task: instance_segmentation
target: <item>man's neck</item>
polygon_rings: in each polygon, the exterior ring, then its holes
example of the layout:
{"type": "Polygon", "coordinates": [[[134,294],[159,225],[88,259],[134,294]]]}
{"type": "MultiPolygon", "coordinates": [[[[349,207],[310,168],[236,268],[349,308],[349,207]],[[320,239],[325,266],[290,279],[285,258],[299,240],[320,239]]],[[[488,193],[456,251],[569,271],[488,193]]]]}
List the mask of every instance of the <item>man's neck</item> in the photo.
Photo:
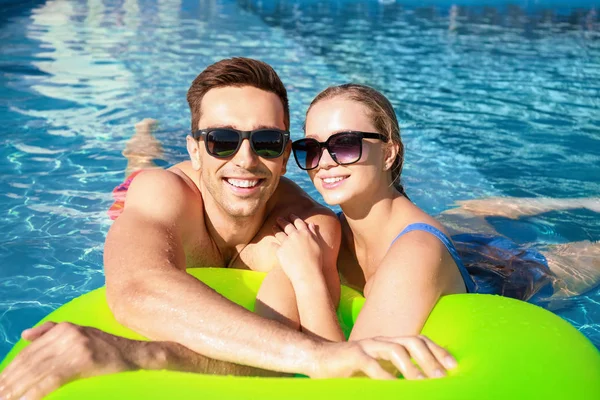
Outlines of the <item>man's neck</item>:
{"type": "Polygon", "coordinates": [[[217,203],[208,191],[201,188],[204,204],[204,210],[205,222],[208,233],[219,250],[222,256],[224,262],[227,266],[242,251],[244,247],[252,241],[264,224],[265,218],[268,212],[268,207],[264,206],[256,213],[251,216],[243,217],[236,217],[232,216],[217,203]]]}

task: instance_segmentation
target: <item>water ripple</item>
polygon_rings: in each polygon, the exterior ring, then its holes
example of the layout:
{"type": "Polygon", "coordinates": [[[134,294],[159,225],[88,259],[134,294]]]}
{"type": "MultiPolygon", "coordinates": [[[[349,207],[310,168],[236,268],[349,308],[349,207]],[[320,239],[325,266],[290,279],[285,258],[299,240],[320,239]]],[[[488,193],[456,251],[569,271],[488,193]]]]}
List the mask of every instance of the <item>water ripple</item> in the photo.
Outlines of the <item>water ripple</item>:
{"type": "MultiPolygon", "coordinates": [[[[588,6],[558,8],[539,2],[518,1],[511,5],[459,6],[441,1],[432,6],[406,2],[344,2],[141,0],[49,0],[33,8],[9,14],[0,26],[0,134],[0,202],[6,211],[0,223],[0,358],[22,330],[65,301],[102,284],[102,244],[110,223],[105,213],[112,200],[110,190],[122,180],[126,162],[121,153],[136,121],[149,116],[161,121],[156,136],[163,142],[167,164],[185,159],[184,138],[190,127],[185,93],[190,83],[205,66],[220,59],[237,55],[261,58],[274,66],[289,90],[293,138],[301,137],[303,115],[312,97],[326,86],[351,81],[371,84],[387,93],[397,110],[407,151],[404,181],[412,199],[433,214],[448,209],[456,200],[496,195],[577,197],[600,194],[600,27],[597,10],[588,6]]],[[[600,239],[597,213],[574,212],[550,214],[514,222],[492,221],[506,233],[513,232],[522,242],[546,245],[568,241],[600,239]]],[[[600,289],[565,301],[554,310],[600,345],[600,289]]],[[[288,174],[315,197],[321,199],[304,173],[291,163],[288,174]]]]}

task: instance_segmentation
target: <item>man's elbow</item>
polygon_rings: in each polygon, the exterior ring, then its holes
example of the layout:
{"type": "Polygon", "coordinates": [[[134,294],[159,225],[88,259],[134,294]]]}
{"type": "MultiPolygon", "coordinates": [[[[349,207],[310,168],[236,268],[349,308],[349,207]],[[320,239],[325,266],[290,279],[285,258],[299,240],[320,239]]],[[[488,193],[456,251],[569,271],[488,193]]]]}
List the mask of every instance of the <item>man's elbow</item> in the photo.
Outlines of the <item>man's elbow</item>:
{"type": "Polygon", "coordinates": [[[142,305],[147,294],[143,287],[143,284],[136,282],[129,282],[114,284],[110,284],[107,280],[106,289],[106,297],[108,306],[118,323],[127,327],[132,328],[135,323],[135,316],[140,313],[136,309],[142,305]]]}

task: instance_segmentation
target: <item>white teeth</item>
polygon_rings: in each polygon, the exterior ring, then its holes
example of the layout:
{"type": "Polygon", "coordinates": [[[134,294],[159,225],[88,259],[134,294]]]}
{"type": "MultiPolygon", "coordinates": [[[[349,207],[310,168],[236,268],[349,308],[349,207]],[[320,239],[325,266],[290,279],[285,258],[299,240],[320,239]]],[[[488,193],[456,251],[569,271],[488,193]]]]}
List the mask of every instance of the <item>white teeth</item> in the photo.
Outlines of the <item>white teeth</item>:
{"type": "Polygon", "coordinates": [[[329,178],[324,178],[323,181],[328,184],[338,182],[346,178],[344,177],[333,177],[329,178]]]}
{"type": "Polygon", "coordinates": [[[237,187],[244,188],[249,188],[254,187],[258,184],[259,180],[252,180],[232,179],[227,179],[227,182],[232,185],[237,187]]]}

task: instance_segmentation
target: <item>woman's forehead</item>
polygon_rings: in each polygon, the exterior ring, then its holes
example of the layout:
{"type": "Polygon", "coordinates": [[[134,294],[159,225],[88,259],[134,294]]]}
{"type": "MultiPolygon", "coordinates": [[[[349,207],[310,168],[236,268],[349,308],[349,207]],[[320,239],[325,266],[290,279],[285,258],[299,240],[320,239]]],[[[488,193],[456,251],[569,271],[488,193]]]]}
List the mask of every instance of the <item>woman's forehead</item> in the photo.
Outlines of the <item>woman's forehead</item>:
{"type": "Polygon", "coordinates": [[[342,97],[338,97],[331,99],[323,100],[312,106],[307,115],[305,132],[307,137],[313,136],[320,137],[324,135],[328,136],[337,132],[350,130],[361,131],[373,131],[374,127],[366,106],[360,102],[342,97]]]}

